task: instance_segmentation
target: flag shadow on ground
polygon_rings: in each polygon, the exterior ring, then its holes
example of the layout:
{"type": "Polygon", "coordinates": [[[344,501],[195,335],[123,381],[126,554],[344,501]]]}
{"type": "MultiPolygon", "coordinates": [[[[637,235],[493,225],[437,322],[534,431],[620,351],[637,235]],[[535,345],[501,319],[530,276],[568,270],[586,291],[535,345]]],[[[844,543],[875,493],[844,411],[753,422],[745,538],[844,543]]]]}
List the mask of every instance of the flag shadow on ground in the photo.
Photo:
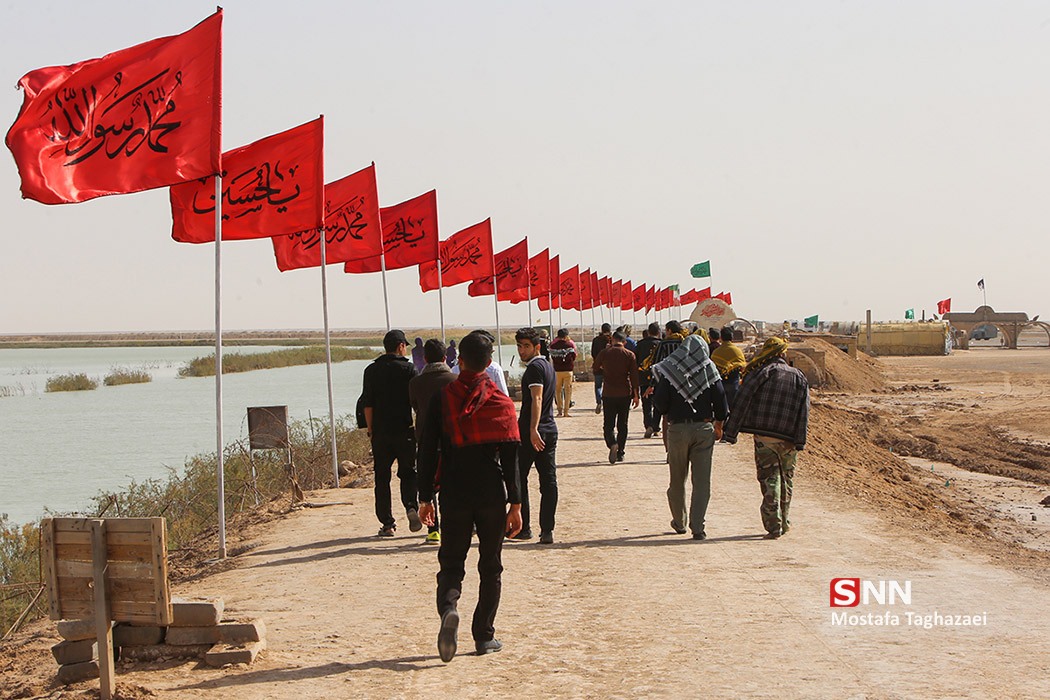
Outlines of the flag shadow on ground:
{"type": "Polygon", "coordinates": [[[356,671],[374,670],[378,669],[399,672],[417,671],[445,666],[436,655],[432,656],[415,656],[368,660],[358,663],[329,663],[317,666],[273,669],[262,669],[229,675],[192,684],[177,687],[172,690],[204,690],[233,687],[263,683],[283,683],[339,675],[356,671]]]}

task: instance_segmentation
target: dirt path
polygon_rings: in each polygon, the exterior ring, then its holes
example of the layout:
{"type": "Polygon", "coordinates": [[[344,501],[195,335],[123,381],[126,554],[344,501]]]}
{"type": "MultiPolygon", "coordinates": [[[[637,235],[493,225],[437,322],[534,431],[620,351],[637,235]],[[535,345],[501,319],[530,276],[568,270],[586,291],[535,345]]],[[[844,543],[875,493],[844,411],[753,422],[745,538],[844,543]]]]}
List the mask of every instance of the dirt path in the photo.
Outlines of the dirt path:
{"type": "MultiPolygon", "coordinates": [[[[736,446],[718,445],[706,543],[671,534],[665,497],[666,467],[660,442],[632,436],[624,465],[607,465],[597,416],[587,409],[589,386],[578,386],[576,417],[561,421],[559,449],[561,500],[555,546],[511,542],[505,549],[504,597],[496,627],[505,652],[487,657],[459,656],[446,666],[436,656],[437,621],[433,600],[437,550],[406,530],[393,540],[377,540],[370,489],[309,494],[311,501],[336,505],[300,511],[273,525],[239,567],[176,590],[178,594],[224,597],[230,615],[265,619],[270,646],[253,667],[213,670],[186,663],[126,672],[118,679],[150,688],[165,698],[479,697],[506,694],[516,697],[1048,697],[1050,619],[1045,615],[1048,585],[1025,578],[966,548],[930,539],[919,527],[905,528],[807,478],[806,456],[801,457],[791,533],[777,542],[760,540],[759,499],[748,438],[736,446]],[[911,581],[912,605],[829,608],[829,581],[836,576],[911,581]],[[905,613],[932,614],[987,614],[987,627],[909,627],[905,613]],[[900,627],[833,625],[835,610],[856,614],[898,614],[900,627]]],[[[470,613],[477,593],[472,551],[461,609],[470,613]]],[[[460,640],[469,649],[469,621],[460,640]]],[[[640,412],[632,413],[632,429],[640,425],[640,412]]]]}

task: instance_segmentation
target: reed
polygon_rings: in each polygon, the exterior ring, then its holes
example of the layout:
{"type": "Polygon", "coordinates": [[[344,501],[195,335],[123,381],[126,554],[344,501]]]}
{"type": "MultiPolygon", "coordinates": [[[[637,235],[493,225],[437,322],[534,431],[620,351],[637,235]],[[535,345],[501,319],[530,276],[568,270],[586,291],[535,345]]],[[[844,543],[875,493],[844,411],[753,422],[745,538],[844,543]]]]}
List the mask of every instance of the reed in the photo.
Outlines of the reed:
{"type": "MultiPolygon", "coordinates": [[[[325,362],[325,346],[308,346],[253,354],[223,353],[223,374],[321,363],[325,362]]],[[[214,376],[214,355],[195,358],[177,372],[179,377],[199,377],[214,376]]],[[[372,360],[378,355],[377,351],[366,348],[350,348],[335,345],[331,349],[333,363],[351,360],[372,360]]]]}
{"type": "Polygon", "coordinates": [[[50,377],[47,381],[45,387],[46,392],[76,391],[93,390],[97,388],[99,384],[97,380],[89,377],[83,373],[69,373],[50,377]]]}
{"type": "Polygon", "coordinates": [[[103,382],[105,386],[112,386],[139,383],[147,383],[152,381],[152,375],[147,371],[140,369],[134,369],[122,367],[113,367],[109,374],[104,377],[103,382]]]}

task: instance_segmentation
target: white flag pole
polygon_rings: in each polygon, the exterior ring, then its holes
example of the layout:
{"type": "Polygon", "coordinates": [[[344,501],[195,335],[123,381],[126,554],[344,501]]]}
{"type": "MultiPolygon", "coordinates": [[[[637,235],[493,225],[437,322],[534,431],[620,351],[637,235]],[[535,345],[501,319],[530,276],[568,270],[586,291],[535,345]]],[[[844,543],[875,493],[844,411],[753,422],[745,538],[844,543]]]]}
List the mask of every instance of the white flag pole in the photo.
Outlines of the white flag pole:
{"type": "Polygon", "coordinates": [[[498,309],[498,290],[496,286],[496,277],[494,273],[493,278],[494,293],[493,291],[495,313],[496,331],[496,340],[498,356],[498,360],[501,367],[503,366],[502,349],[501,344],[501,333],[498,309]]]}
{"type": "Polygon", "coordinates": [[[333,474],[333,488],[339,488],[338,455],[335,418],[334,417],[334,399],[332,369],[330,333],[328,306],[326,274],[326,247],[327,243],[326,236],[326,231],[322,228],[320,232],[321,236],[321,269],[323,316],[325,343],[327,383],[332,462],[333,474]]]}
{"type": "Polygon", "coordinates": [[[227,558],[226,533],[224,470],[224,461],[222,373],[223,366],[222,357],[221,290],[221,227],[222,191],[222,176],[219,172],[215,177],[215,357],[216,430],[217,458],[218,536],[218,558],[223,559],[227,558]]]}
{"type": "Polygon", "coordinates": [[[385,258],[385,243],[383,240],[382,226],[380,230],[381,254],[381,270],[383,287],[386,328],[388,333],[391,329],[388,295],[385,258]]]}
{"type": "Polygon", "coordinates": [[[440,251],[437,261],[438,280],[439,302],[439,310],[442,344],[446,343],[446,337],[443,307],[442,265],[440,251]]]}

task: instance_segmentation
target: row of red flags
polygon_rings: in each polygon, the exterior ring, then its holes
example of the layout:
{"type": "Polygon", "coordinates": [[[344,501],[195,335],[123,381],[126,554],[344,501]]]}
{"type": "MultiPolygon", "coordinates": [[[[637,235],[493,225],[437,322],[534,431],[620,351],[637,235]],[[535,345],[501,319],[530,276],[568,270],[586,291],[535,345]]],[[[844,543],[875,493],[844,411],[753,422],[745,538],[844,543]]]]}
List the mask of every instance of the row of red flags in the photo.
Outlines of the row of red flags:
{"type": "MultiPolygon", "coordinates": [[[[375,164],[331,183],[323,183],[323,117],[221,154],[221,31],[223,15],[221,9],[193,29],[69,66],[43,68],[28,73],[18,83],[25,93],[23,105],[5,140],[19,167],[23,196],[47,204],[81,202],[101,196],[170,186],[173,239],[184,243],[214,242],[216,198],[220,197],[222,240],[271,239],[280,271],[322,265],[322,236],[326,264],[341,263],[348,274],[418,266],[422,291],[467,283],[470,296],[493,295],[514,303],[535,299],[541,308],[585,309],[604,306],[626,310],[659,310],[712,297],[710,288],[678,294],[676,288],[638,285],[574,267],[561,271],[559,256],[546,249],[530,257],[527,238],[500,252],[493,250],[491,221],[486,219],[439,242],[436,190],[389,207],[379,207],[375,164]],[[215,173],[221,173],[221,192],[217,192],[215,173]]],[[[732,303],[729,292],[713,296],[732,303]]]]}

